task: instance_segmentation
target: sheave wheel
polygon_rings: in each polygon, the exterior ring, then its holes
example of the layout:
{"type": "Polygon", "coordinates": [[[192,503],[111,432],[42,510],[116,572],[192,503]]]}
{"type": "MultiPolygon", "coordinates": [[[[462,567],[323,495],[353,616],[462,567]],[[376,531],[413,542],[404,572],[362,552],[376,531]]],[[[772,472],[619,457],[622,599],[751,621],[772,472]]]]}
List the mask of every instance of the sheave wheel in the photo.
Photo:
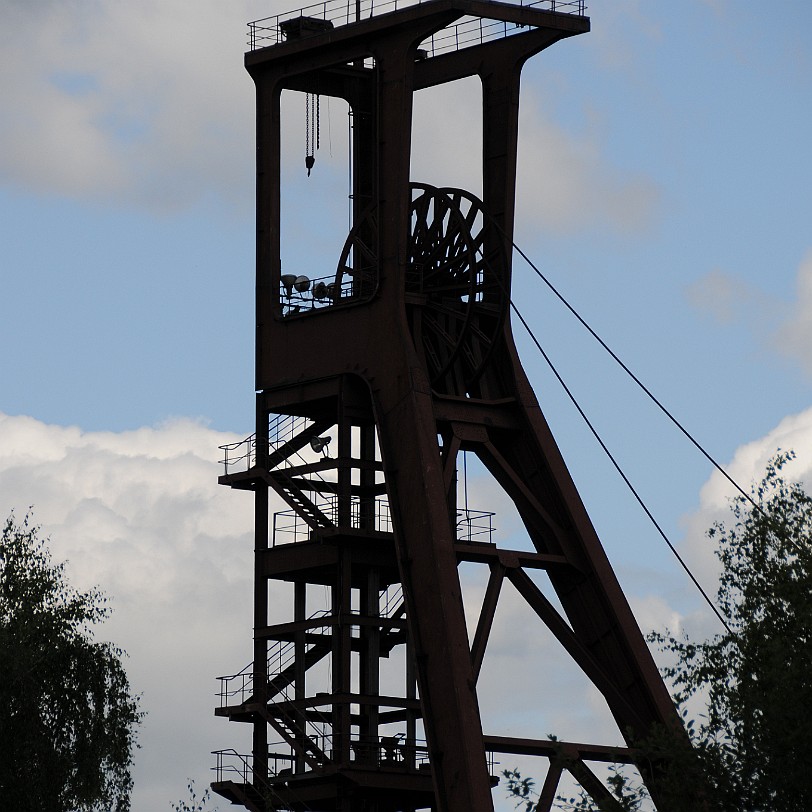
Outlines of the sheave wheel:
{"type": "Polygon", "coordinates": [[[499,337],[507,306],[506,259],[502,240],[492,239],[494,227],[484,215],[481,202],[469,192],[454,188],[437,188],[423,184],[412,184],[410,252],[406,283],[413,336],[419,352],[423,355],[433,388],[440,393],[462,395],[471,394],[487,363],[499,337]]]}
{"type": "MultiPolygon", "coordinates": [[[[503,241],[494,233],[495,227],[484,214],[482,204],[473,194],[457,188],[439,188],[415,182],[411,187],[409,253],[405,281],[408,316],[416,349],[424,361],[432,387],[439,393],[476,396],[478,382],[498,341],[508,305],[506,275],[508,265],[503,241]]],[[[360,217],[348,236],[341,254],[331,294],[335,304],[369,298],[375,291],[378,275],[377,210],[371,206],[360,217]]]]}

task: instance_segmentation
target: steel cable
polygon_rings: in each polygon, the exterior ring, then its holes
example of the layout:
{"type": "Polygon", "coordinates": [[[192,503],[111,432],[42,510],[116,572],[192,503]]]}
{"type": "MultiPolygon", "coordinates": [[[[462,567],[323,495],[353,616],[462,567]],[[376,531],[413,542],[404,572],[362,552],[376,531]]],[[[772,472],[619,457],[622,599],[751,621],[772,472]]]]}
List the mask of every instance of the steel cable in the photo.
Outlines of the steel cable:
{"type": "Polygon", "coordinates": [[[703,588],[656,519],[607,446],[548,356],[525,319],[511,299],[511,307],[547,364],[606,455],[642,509],[717,618],[731,636],[735,638],[735,634],[703,588]]]}
{"type": "MultiPolygon", "coordinates": [[[[509,298],[511,308],[518,318],[531,339],[603,451],[659,534],[721,624],[734,640],[738,639],[736,635],[677,550],[609,449],[554,365],[513,300],[509,298]]],[[[704,449],[621,360],[559,292],[522,250],[511,240],[512,246],[522,257],[555,295],[622,368],[704,455],[757,509],[762,510],[704,449]]],[[[494,226],[505,236],[504,231],[493,218],[489,218],[494,226]]],[[[508,293],[502,280],[498,280],[504,292],[508,293]]]]}

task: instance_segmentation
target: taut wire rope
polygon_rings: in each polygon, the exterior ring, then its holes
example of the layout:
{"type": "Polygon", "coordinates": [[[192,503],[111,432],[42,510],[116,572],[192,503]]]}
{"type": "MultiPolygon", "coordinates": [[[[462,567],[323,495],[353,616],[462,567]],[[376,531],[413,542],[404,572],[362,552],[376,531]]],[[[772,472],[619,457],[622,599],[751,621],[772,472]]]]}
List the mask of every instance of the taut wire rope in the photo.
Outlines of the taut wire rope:
{"type": "Polygon", "coordinates": [[[621,359],[617,355],[575,309],[533,262],[521,248],[513,241],[512,246],[551,291],[589,333],[638,386],[694,446],[731,485],[759,511],[760,507],[753,499],[724,469],[705,449],[621,359]]]}
{"type": "MultiPolygon", "coordinates": [[[[563,389],[603,451],[659,534],[721,624],[734,640],[738,638],[673,544],[607,446],[551,360],[513,300],[508,295],[510,306],[563,389]]],[[[511,240],[512,246],[533,269],[555,295],[622,368],[655,403],[680,429],[713,465],[752,503],[760,510],[758,506],[660,402],[629,368],[621,360],[559,292],[522,250],[511,240]]],[[[505,232],[496,221],[490,218],[494,226],[505,236],[505,232]]],[[[504,292],[509,294],[502,279],[498,281],[504,292]]]]}
{"type": "Polygon", "coordinates": [[[511,298],[510,305],[538,350],[606,455],[630,491],[683,569],[689,577],[717,618],[731,636],[735,638],[735,634],[690,569],[648,507],[605,443],[550,359],[527,322],[511,298]]]}

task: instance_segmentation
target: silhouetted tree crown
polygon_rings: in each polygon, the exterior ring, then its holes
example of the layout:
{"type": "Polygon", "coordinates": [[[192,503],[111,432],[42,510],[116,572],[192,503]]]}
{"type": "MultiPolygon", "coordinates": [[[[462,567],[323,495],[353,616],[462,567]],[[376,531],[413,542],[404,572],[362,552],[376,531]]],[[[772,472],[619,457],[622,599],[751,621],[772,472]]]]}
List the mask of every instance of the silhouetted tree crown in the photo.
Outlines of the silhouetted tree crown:
{"type": "Polygon", "coordinates": [[[800,484],[786,481],[781,471],[795,454],[779,453],[769,462],[763,479],[751,489],[751,500],[740,496],[731,501],[733,522],[714,524],[707,536],[718,544],[717,555],[723,567],[716,602],[733,633],[720,634],[707,641],[694,642],[685,636],[651,635],[651,639],[676,656],[676,664],[664,670],[677,689],[675,698],[680,705],[695,697],[704,700],[705,710],[697,721],[694,736],[715,794],[716,808],[741,812],[805,812],[812,809],[812,702],[812,499],[800,484]]]}
{"type": "Polygon", "coordinates": [[[91,629],[109,614],[106,597],[96,588],[83,593],[73,589],[66,580],[63,563],[53,563],[39,527],[31,525],[28,515],[19,524],[12,513],[5,522],[0,543],[0,809],[21,812],[127,812],[132,784],[130,771],[136,740],[136,728],[142,716],[122,665],[123,652],[110,643],[93,641],[91,629]]]}
{"type": "MultiPolygon", "coordinates": [[[[686,782],[701,781],[707,809],[717,812],[808,812],[812,807],[812,638],[812,498],[799,483],[788,482],[781,472],[795,454],[780,452],[768,463],[763,479],[752,487],[750,496],[739,495],[731,501],[732,521],[715,523],[706,534],[715,545],[722,568],[716,603],[730,630],[700,642],[668,632],[651,634],[648,639],[673,656],[672,664],[663,670],[675,689],[675,699],[685,719],[687,704],[704,706],[697,719],[685,723],[695,750],[689,754],[662,730],[654,730],[649,740],[638,743],[642,757],[663,763],[670,799],[662,812],[683,812],[686,782]]],[[[610,773],[609,784],[619,809],[629,812],[653,808],[644,787],[621,769],[610,773]]],[[[535,809],[535,783],[514,770],[505,772],[507,792],[525,812],[535,809]]],[[[578,798],[557,798],[557,808],[599,812],[602,807],[583,792],[578,798]]]]}

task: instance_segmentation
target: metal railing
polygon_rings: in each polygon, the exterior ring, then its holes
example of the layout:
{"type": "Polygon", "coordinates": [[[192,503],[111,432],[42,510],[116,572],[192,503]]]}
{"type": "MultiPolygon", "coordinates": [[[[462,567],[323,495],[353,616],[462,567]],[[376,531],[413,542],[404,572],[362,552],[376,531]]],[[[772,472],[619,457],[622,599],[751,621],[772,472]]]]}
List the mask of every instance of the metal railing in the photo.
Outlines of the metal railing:
{"type": "MultiPolygon", "coordinates": [[[[375,736],[350,735],[350,760],[360,765],[409,770],[420,770],[430,768],[429,750],[425,740],[417,739],[412,743],[407,742],[403,733],[391,735],[375,736]]],[[[255,783],[259,777],[254,774],[252,754],[239,754],[235,749],[224,749],[211,752],[216,758],[214,769],[216,782],[231,781],[244,784],[255,783]]],[[[288,749],[288,743],[282,741],[269,744],[269,778],[292,774],[297,759],[291,747],[289,753],[276,752],[277,748],[288,749]]],[[[338,755],[333,746],[335,737],[327,733],[317,744],[332,760],[338,755]]],[[[498,764],[492,752],[486,752],[486,759],[490,775],[494,775],[498,764]]],[[[260,783],[271,789],[261,778],[260,783]]]]}
{"type": "MultiPolygon", "coordinates": [[[[494,512],[461,509],[456,512],[456,537],[458,541],[494,543],[493,536],[495,529],[493,522],[494,512]]],[[[272,546],[310,540],[312,529],[305,519],[294,510],[275,512],[273,519],[272,546]]],[[[393,526],[387,498],[375,498],[373,514],[374,527],[365,528],[379,532],[392,533],[393,526]]],[[[362,527],[368,515],[365,511],[366,503],[356,496],[351,503],[351,527],[358,529],[362,527]]],[[[338,526],[337,497],[329,497],[317,500],[315,504],[334,525],[338,526]]]]}
{"type": "MultiPolygon", "coordinates": [[[[224,474],[246,471],[257,464],[257,443],[256,434],[254,433],[243,440],[219,446],[219,450],[223,452],[219,464],[224,465],[224,474]]],[[[306,429],[313,422],[309,418],[293,415],[274,415],[269,422],[269,453],[272,453],[306,429]]],[[[294,452],[290,457],[297,457],[299,462],[305,461],[300,452],[294,452]]]]}
{"type": "MultiPolygon", "coordinates": [[[[253,695],[253,661],[236,674],[217,677],[221,686],[218,694],[221,708],[242,705],[253,695]]],[[[268,651],[267,660],[267,678],[272,679],[282,673],[293,664],[295,657],[295,643],[291,641],[275,641],[268,651]]],[[[402,585],[393,584],[380,592],[379,601],[381,618],[391,618],[403,602],[402,585]]],[[[309,616],[308,620],[325,619],[324,625],[313,628],[323,630],[329,628],[330,610],[324,609],[315,612],[309,616]]]]}
{"type": "Polygon", "coordinates": [[[252,755],[239,753],[233,749],[224,749],[211,752],[216,758],[214,769],[216,782],[232,781],[236,783],[248,784],[253,782],[254,773],[252,763],[253,759],[252,755]]]}
{"type": "MultiPolygon", "coordinates": [[[[241,754],[232,748],[212,751],[215,758],[215,766],[211,768],[215,775],[215,781],[219,783],[230,781],[236,784],[250,785],[267,801],[271,803],[271,808],[284,808],[285,800],[275,790],[266,778],[255,772],[253,765],[253,754],[241,754]]],[[[295,762],[294,756],[268,752],[268,769],[270,778],[292,771],[290,766],[280,767],[280,763],[290,765],[295,762]]],[[[310,806],[299,799],[296,807],[305,810],[311,810],[310,806]]],[[[291,794],[289,788],[286,794],[291,794]]]]}
{"type": "Polygon", "coordinates": [[[399,733],[394,735],[376,736],[365,736],[353,734],[350,738],[350,748],[351,760],[357,763],[382,768],[402,768],[408,770],[416,770],[430,765],[428,746],[425,740],[415,740],[413,744],[406,742],[404,734],[399,733]]]}
{"type": "MultiPolygon", "coordinates": [[[[350,738],[350,757],[353,762],[376,767],[398,767],[414,770],[429,766],[429,753],[426,740],[415,740],[414,744],[406,743],[404,734],[377,737],[352,734],[350,738]]],[[[228,748],[211,752],[216,757],[214,769],[216,782],[231,781],[235,783],[250,784],[256,780],[253,764],[253,755],[241,754],[232,748],[228,748]]],[[[285,749],[289,747],[286,741],[269,744],[269,773],[272,778],[291,769],[297,759],[290,748],[290,754],[275,752],[279,748],[285,749]]],[[[313,742],[331,759],[338,757],[338,738],[330,734],[325,734],[313,742]]]]}
{"type": "Polygon", "coordinates": [[[462,509],[457,511],[456,534],[459,541],[493,543],[493,535],[494,531],[493,522],[494,512],[462,509]]]}
{"type": "MultiPolygon", "coordinates": [[[[220,689],[217,695],[220,701],[220,707],[230,707],[242,705],[253,696],[253,661],[236,674],[221,676],[217,678],[220,684],[220,689]]],[[[277,641],[268,649],[267,662],[267,675],[270,680],[281,674],[294,663],[295,655],[295,643],[291,641],[277,641]]],[[[326,610],[319,610],[311,615],[308,619],[328,618],[330,612],[326,610]]],[[[316,628],[323,629],[329,629],[329,622],[324,625],[316,628]]]]}
{"type": "MultiPolygon", "coordinates": [[[[327,21],[335,26],[344,25],[418,4],[422,0],[357,0],[353,3],[346,0],[326,0],[323,2],[303,7],[248,23],[249,34],[248,45],[253,50],[277,44],[285,39],[281,23],[293,18],[302,17],[327,21]]],[[[517,33],[522,28],[514,24],[495,21],[484,21],[478,18],[464,18],[461,22],[447,28],[424,43],[422,47],[431,54],[448,51],[517,33]]],[[[584,16],[586,9],[586,0],[520,0],[514,4],[562,14],[584,16]]]]}
{"type": "Polygon", "coordinates": [[[220,701],[219,708],[238,706],[243,704],[253,695],[253,663],[249,663],[246,667],[236,674],[216,677],[220,684],[220,689],[217,695],[220,701]]]}
{"type": "Polygon", "coordinates": [[[399,610],[403,602],[403,597],[402,584],[392,584],[385,589],[381,594],[380,598],[381,602],[380,612],[382,617],[391,618],[396,611],[399,610]]]}
{"type": "Polygon", "coordinates": [[[349,267],[346,273],[311,279],[303,275],[284,274],[280,279],[280,299],[282,315],[286,317],[367,299],[374,293],[375,281],[371,275],[354,275],[349,267]]]}
{"type": "Polygon", "coordinates": [[[287,415],[282,414],[274,415],[269,421],[269,442],[272,451],[276,447],[290,441],[309,426],[314,421],[305,417],[294,415],[287,415]]]}
{"type": "MultiPolygon", "coordinates": [[[[332,735],[331,731],[332,727],[331,720],[317,708],[310,707],[295,721],[304,725],[299,730],[327,760],[331,759],[332,735]]],[[[294,697],[292,696],[289,688],[283,688],[280,692],[284,701],[293,701],[294,697]]],[[[291,730],[291,734],[298,736],[299,731],[291,730]]]]}
{"type": "MultiPolygon", "coordinates": [[[[350,505],[350,526],[357,529],[363,528],[380,532],[391,533],[393,529],[388,499],[384,497],[372,500],[352,497],[350,505]]],[[[456,534],[459,541],[493,543],[493,512],[466,509],[457,509],[456,524],[456,534]]],[[[311,527],[295,509],[275,513],[273,517],[272,545],[295,543],[310,539],[311,527]]],[[[239,471],[247,471],[257,463],[257,436],[253,434],[243,440],[220,446],[223,455],[220,461],[226,475],[239,471]]],[[[309,418],[292,415],[274,415],[269,424],[269,454],[282,447],[307,428],[313,422],[309,418]]],[[[338,497],[334,493],[327,496],[317,495],[313,500],[315,505],[334,525],[338,526],[338,497]]],[[[300,451],[296,451],[281,463],[284,467],[308,461],[300,451]]],[[[319,472],[315,472],[316,478],[331,490],[335,489],[336,483],[325,479],[319,472]]]]}
{"type": "MultiPolygon", "coordinates": [[[[363,529],[386,533],[392,533],[392,525],[387,498],[376,498],[373,505],[370,500],[353,497],[350,504],[350,528],[363,529]]],[[[303,516],[294,510],[276,512],[273,517],[272,546],[310,540],[312,529],[303,516]]],[[[338,526],[338,500],[336,496],[314,498],[314,504],[334,525],[338,526]]]]}
{"type": "Polygon", "coordinates": [[[238,471],[247,471],[256,464],[256,434],[253,434],[243,440],[232,443],[219,446],[219,450],[224,453],[218,463],[224,466],[224,474],[234,473],[238,471]]]}

